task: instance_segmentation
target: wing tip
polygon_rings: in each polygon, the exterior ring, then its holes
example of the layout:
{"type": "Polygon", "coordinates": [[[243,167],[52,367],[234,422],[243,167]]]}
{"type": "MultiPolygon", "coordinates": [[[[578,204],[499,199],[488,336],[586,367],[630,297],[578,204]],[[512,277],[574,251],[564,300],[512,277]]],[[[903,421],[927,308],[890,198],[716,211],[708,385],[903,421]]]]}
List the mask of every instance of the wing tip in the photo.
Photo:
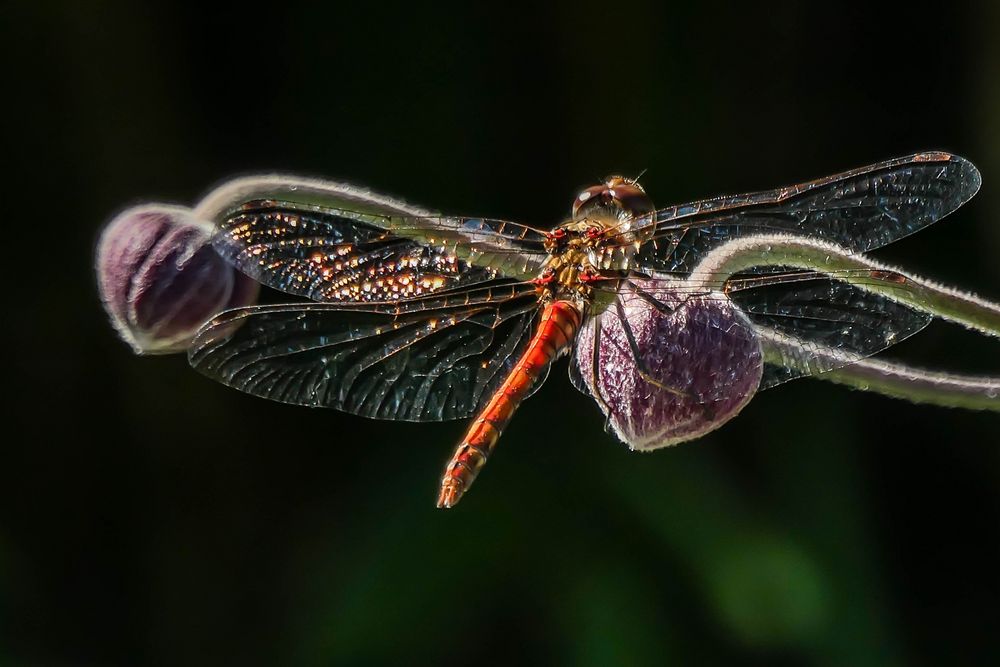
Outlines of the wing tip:
{"type": "Polygon", "coordinates": [[[962,177],[965,183],[963,204],[977,194],[982,184],[982,176],[979,170],[971,161],[959,156],[951,155],[951,160],[960,166],[962,173],[962,177]]]}
{"type": "Polygon", "coordinates": [[[962,182],[961,195],[959,206],[970,200],[980,189],[982,182],[981,173],[973,163],[964,157],[944,151],[927,151],[912,155],[911,160],[916,163],[949,163],[954,164],[957,171],[956,179],[962,182]]]}

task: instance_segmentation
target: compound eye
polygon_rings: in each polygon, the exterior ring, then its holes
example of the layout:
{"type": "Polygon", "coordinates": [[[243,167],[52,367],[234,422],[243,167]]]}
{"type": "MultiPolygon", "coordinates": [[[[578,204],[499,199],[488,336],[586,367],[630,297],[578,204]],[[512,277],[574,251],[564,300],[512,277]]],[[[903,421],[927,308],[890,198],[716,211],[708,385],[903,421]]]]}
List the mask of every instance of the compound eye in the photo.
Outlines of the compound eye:
{"type": "Polygon", "coordinates": [[[575,198],[572,209],[572,213],[575,219],[581,208],[586,205],[605,204],[611,200],[611,195],[606,184],[589,187],[584,190],[575,198]]]}
{"type": "Polygon", "coordinates": [[[620,208],[630,213],[634,216],[641,215],[653,211],[654,207],[650,198],[641,187],[636,184],[630,183],[622,183],[616,185],[611,191],[613,199],[620,208]]]}
{"type": "Polygon", "coordinates": [[[588,212],[592,209],[606,209],[623,211],[633,216],[643,215],[654,210],[652,201],[639,184],[617,176],[608,178],[606,182],[600,185],[588,188],[580,193],[574,201],[573,208],[574,219],[579,219],[584,208],[588,212]]]}

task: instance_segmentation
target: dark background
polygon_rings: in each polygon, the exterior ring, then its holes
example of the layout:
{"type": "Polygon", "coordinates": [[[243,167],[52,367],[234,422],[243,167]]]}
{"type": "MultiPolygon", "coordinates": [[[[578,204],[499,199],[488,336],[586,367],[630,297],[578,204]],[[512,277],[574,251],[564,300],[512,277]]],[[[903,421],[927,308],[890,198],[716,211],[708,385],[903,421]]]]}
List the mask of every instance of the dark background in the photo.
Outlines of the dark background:
{"type": "MultiPolygon", "coordinates": [[[[971,5],[768,3],[764,10],[703,3],[558,3],[544,7],[277,3],[267,11],[66,1],[4,8],[4,267],[6,271],[5,420],[0,505],[0,663],[30,665],[348,664],[507,661],[578,664],[997,664],[1000,659],[1000,417],[916,405],[803,379],[759,395],[735,421],[700,441],[648,455],[632,454],[604,433],[598,407],[569,387],[562,362],[541,392],[521,409],[480,481],[456,511],[436,511],[433,502],[441,466],[465,426],[392,424],[268,403],[215,384],[190,370],[182,357],[138,358],[115,338],[95,292],[91,256],[99,226],[123,207],[146,200],[192,203],[220,180],[238,173],[272,169],[347,180],[449,212],[488,215],[544,226],[562,220],[577,189],[610,172],[638,173],[658,204],[787,184],[922,149],[952,150],[973,160],[985,174],[981,194],[952,218],[877,254],[912,270],[1000,299],[1000,12],[990,3],[971,5]]],[[[1000,374],[998,343],[946,325],[934,325],[892,353],[925,366],[1000,374]]]]}

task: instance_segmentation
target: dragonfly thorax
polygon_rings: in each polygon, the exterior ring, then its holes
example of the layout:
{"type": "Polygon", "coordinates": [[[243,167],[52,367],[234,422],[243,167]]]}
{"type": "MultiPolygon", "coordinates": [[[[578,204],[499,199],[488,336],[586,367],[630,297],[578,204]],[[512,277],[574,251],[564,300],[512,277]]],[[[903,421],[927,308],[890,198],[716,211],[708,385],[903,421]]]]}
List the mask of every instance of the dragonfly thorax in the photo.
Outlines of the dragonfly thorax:
{"type": "Polygon", "coordinates": [[[568,298],[589,303],[592,299],[592,284],[600,278],[599,269],[608,248],[619,248],[619,254],[629,254],[636,239],[633,230],[635,219],[654,210],[652,201],[635,179],[630,179],[620,176],[609,176],[603,183],[586,189],[575,198],[572,209],[573,219],[548,232],[545,247],[550,256],[537,280],[544,298],[568,298]]]}
{"type": "Polygon", "coordinates": [[[557,227],[549,233],[545,246],[550,256],[536,281],[543,299],[571,299],[582,305],[591,301],[593,283],[599,276],[596,260],[600,255],[600,248],[617,237],[620,224],[616,219],[595,217],[575,219],[557,227]]]}

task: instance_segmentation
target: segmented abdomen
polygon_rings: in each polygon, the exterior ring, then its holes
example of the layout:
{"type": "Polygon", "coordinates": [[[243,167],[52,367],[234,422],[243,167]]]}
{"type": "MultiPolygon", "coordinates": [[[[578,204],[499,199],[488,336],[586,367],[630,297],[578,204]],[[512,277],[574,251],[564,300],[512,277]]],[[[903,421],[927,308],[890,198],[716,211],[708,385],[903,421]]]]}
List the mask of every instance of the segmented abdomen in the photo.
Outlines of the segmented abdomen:
{"type": "Polygon", "coordinates": [[[439,507],[452,507],[472,483],[494,449],[502,431],[535,382],[544,376],[550,364],[567,349],[574,339],[582,321],[582,311],[571,301],[556,301],[544,307],[537,329],[525,351],[503,383],[470,426],[447,466],[442,482],[438,503],[439,507]]]}

